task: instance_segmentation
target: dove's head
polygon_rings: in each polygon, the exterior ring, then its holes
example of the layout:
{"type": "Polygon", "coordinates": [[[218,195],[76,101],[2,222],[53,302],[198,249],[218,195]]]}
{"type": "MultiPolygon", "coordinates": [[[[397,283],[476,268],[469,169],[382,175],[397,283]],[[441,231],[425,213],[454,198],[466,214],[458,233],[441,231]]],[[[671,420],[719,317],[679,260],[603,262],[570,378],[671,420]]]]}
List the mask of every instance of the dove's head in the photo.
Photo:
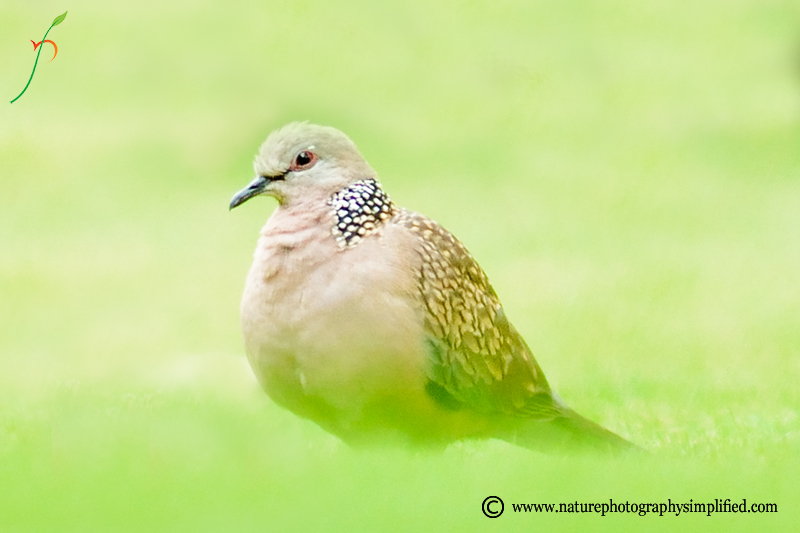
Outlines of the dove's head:
{"type": "Polygon", "coordinates": [[[376,174],[360,154],[356,146],[346,135],[335,128],[304,123],[291,123],[271,133],[261,147],[254,163],[256,178],[232,198],[230,205],[231,209],[258,195],[274,196],[281,205],[290,205],[309,201],[326,200],[340,190],[357,181],[369,178],[376,179],[376,174]]]}

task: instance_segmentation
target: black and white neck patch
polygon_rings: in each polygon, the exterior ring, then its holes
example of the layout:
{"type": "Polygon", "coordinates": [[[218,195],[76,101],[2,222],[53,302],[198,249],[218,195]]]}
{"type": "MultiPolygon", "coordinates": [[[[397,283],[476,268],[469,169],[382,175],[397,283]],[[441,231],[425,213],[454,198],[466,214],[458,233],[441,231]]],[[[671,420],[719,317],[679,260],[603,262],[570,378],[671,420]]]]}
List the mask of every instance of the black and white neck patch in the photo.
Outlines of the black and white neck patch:
{"type": "Polygon", "coordinates": [[[372,233],[394,212],[395,208],[389,196],[384,192],[379,183],[373,179],[364,179],[356,182],[332,196],[328,203],[333,207],[337,221],[331,230],[341,248],[355,245],[363,238],[372,233]]]}

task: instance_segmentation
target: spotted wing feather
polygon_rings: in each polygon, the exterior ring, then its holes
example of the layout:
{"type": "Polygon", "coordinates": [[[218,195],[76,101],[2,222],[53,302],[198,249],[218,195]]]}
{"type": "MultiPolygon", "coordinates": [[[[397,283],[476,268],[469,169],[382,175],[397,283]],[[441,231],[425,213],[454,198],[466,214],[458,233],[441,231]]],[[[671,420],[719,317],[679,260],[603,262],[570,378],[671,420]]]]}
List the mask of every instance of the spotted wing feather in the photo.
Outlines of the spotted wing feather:
{"type": "Polygon", "coordinates": [[[466,408],[485,413],[498,413],[542,419],[554,418],[561,413],[554,401],[547,381],[526,343],[505,316],[501,304],[486,275],[461,242],[437,223],[416,213],[400,209],[394,221],[406,227],[419,238],[418,252],[421,260],[417,282],[424,310],[428,349],[430,357],[429,392],[444,405],[453,408],[466,408]]]}

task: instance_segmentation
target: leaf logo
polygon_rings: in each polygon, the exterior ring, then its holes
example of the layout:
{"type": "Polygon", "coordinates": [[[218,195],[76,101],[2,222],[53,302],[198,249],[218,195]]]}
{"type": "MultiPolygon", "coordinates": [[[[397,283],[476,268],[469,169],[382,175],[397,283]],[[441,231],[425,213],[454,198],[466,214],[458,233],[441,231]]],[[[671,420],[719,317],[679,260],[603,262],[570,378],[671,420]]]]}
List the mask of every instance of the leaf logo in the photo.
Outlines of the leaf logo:
{"type": "MultiPolygon", "coordinates": [[[[67,11],[54,19],[52,24],[48,29],[43,38],[39,43],[32,41],[34,45],[34,50],[43,43],[51,43],[54,48],[54,55],[50,62],[55,58],[58,50],[56,44],[51,40],[46,39],[48,33],[53,27],[63,22],[66,17],[67,11]]],[[[13,103],[22,96],[29,86],[35,72],[36,67],[38,63],[39,56],[41,53],[43,46],[37,54],[32,73],[25,87],[19,95],[10,102],[13,103]]]]}

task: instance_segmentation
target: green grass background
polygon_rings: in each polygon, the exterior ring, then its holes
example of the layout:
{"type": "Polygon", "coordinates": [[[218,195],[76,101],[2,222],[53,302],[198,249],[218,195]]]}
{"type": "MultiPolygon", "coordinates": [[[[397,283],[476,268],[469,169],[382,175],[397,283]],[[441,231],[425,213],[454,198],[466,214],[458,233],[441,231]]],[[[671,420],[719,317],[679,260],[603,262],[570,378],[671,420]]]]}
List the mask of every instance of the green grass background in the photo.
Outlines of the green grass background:
{"type": "Polygon", "coordinates": [[[33,48],[53,18],[69,8],[68,18],[48,35],[60,48],[52,64],[47,44],[29,90],[16,103],[0,105],[0,531],[276,531],[725,530],[793,530],[800,517],[800,7],[794,0],[405,2],[401,5],[351,1],[27,2],[0,3],[0,93],[7,102],[19,93],[33,68],[33,48]],[[276,204],[260,199],[228,214],[227,201],[252,178],[251,158],[268,132],[293,119],[336,125],[355,140],[396,202],[435,218],[461,238],[486,269],[512,320],[530,344],[551,382],[572,407],[654,452],[651,457],[610,460],[549,458],[496,441],[456,444],[440,455],[352,450],[311,424],[277,407],[259,390],[244,358],[238,323],[238,302],[259,228],[276,204]],[[716,498],[778,503],[778,514],[672,516],[513,514],[510,502],[603,502],[709,501],[716,498]],[[496,494],[507,502],[504,516],[490,521],[479,510],[484,497],[496,494]]]}

